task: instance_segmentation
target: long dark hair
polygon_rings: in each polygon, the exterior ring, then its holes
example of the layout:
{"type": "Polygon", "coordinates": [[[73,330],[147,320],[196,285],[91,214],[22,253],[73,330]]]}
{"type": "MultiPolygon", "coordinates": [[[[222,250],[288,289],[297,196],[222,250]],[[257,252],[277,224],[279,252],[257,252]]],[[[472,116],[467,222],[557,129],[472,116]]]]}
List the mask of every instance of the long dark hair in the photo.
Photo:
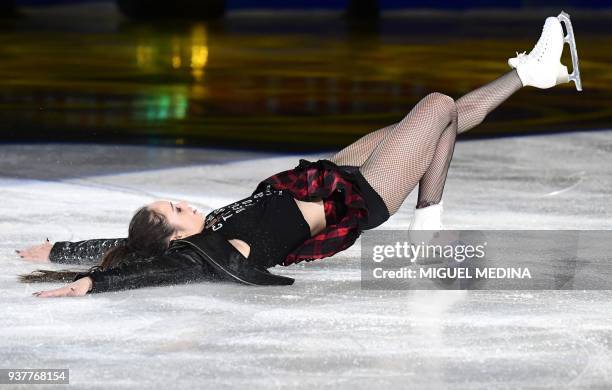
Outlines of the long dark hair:
{"type": "MultiPolygon", "coordinates": [[[[97,268],[105,270],[136,259],[160,255],[168,248],[170,238],[176,231],[163,214],[144,206],[136,211],[130,222],[126,244],[109,249],[104,255],[99,264],[89,269],[97,268]]],[[[19,280],[24,283],[43,282],[71,282],[84,271],[68,270],[53,271],[49,270],[37,270],[27,274],[19,276],[19,280]]]]}

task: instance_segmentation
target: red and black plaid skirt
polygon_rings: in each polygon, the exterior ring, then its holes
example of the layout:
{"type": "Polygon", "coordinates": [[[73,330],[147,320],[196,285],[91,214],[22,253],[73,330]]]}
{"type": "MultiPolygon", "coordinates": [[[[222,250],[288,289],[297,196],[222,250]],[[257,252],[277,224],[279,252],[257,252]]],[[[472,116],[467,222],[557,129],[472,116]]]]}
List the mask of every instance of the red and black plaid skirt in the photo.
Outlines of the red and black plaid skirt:
{"type": "Polygon", "coordinates": [[[337,166],[340,172],[343,176],[351,185],[353,191],[361,196],[364,200],[367,212],[359,220],[359,226],[360,230],[368,230],[377,227],[389,219],[390,215],[384,202],[380,196],[370,185],[360,172],[358,166],[337,166]]]}
{"type": "Polygon", "coordinates": [[[370,185],[360,172],[359,167],[346,165],[339,166],[329,160],[323,159],[312,162],[301,158],[298,165],[293,169],[281,172],[268,178],[263,183],[271,183],[275,188],[289,190],[297,198],[301,200],[308,200],[323,199],[327,225],[335,225],[345,218],[347,212],[352,212],[358,225],[359,230],[373,229],[389,219],[389,213],[383,200],[380,196],[370,185]]]}
{"type": "Polygon", "coordinates": [[[369,184],[356,166],[339,166],[332,162],[324,159],[312,162],[304,159],[300,159],[299,165],[292,169],[275,174],[261,182],[257,187],[254,193],[262,190],[265,186],[270,184],[276,189],[288,190],[298,200],[312,201],[323,199],[327,225],[324,231],[309,239],[288,255],[282,264],[287,265],[306,260],[312,260],[330,256],[351,246],[363,230],[373,229],[389,219],[389,213],[381,197],[369,184]]]}

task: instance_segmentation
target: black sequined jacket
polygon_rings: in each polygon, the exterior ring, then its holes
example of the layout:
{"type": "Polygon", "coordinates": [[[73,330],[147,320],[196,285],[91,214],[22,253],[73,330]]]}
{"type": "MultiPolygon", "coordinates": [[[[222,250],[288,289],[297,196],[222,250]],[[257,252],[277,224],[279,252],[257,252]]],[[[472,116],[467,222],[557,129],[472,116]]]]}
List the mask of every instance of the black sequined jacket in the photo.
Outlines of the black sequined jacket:
{"type": "Polygon", "coordinates": [[[55,243],[52,248],[49,256],[49,260],[54,263],[69,264],[94,264],[98,262],[109,249],[125,244],[127,240],[124,238],[113,238],[109,239],[94,239],[75,242],[65,241],[55,243]]]}
{"type": "MultiPolygon", "coordinates": [[[[92,293],[144,287],[205,281],[228,281],[251,285],[292,285],[294,279],[273,274],[264,269],[255,267],[233,246],[221,234],[207,230],[184,239],[172,241],[170,246],[163,255],[143,258],[134,258],[116,267],[104,270],[97,266],[78,275],[75,279],[88,276],[93,280],[92,293]]],[[[110,248],[126,243],[125,239],[96,239],[76,242],[58,242],[53,246],[49,257],[51,262],[69,264],[96,264],[110,248]]]]}

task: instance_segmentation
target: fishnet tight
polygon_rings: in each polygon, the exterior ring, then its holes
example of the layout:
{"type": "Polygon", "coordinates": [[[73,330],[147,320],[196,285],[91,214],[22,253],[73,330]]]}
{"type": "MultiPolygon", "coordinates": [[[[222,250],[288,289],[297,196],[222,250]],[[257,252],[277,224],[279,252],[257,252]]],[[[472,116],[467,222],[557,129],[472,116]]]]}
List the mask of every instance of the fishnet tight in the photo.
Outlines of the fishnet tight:
{"type": "Polygon", "coordinates": [[[518,74],[514,70],[497,79],[465,95],[456,101],[445,95],[438,93],[430,94],[417,103],[404,119],[397,123],[367,134],[338,152],[330,160],[339,165],[359,166],[362,174],[375,191],[382,197],[390,215],[395,213],[418,182],[419,190],[417,207],[423,207],[440,202],[455,144],[456,136],[480,124],[486,116],[510,96],[522,87],[518,74]]]}

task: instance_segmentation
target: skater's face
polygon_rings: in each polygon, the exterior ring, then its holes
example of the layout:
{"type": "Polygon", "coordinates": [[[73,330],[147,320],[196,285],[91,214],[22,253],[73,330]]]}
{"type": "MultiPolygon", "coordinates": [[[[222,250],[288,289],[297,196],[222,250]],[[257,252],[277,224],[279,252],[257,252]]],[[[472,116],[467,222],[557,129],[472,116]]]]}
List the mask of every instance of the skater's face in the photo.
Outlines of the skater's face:
{"type": "Polygon", "coordinates": [[[175,202],[164,200],[159,200],[148,205],[148,208],[157,211],[165,216],[169,224],[175,228],[176,232],[170,239],[172,240],[186,237],[202,232],[204,225],[204,217],[199,211],[185,202],[175,202]]]}

